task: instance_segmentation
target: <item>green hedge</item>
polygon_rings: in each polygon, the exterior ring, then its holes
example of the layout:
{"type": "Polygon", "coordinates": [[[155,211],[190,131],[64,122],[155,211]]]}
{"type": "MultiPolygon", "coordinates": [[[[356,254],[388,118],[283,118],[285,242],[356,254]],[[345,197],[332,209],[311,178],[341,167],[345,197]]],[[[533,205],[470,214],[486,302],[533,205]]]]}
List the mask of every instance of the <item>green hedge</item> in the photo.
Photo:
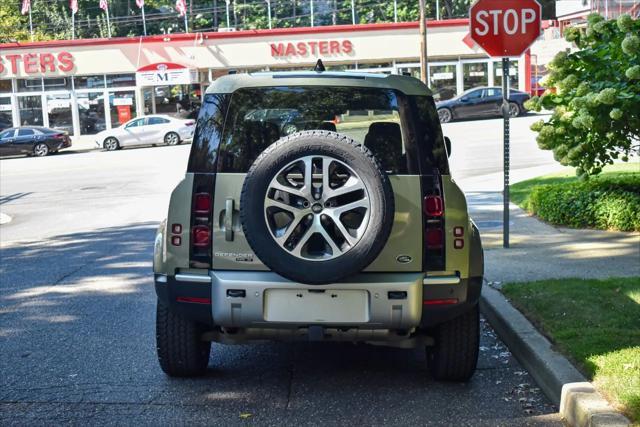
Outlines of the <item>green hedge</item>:
{"type": "Polygon", "coordinates": [[[610,177],[600,177],[582,181],[536,186],[531,190],[525,208],[542,219],[551,223],[570,227],[608,229],[626,231],[640,231],[640,174],[626,174],[610,177]]]}

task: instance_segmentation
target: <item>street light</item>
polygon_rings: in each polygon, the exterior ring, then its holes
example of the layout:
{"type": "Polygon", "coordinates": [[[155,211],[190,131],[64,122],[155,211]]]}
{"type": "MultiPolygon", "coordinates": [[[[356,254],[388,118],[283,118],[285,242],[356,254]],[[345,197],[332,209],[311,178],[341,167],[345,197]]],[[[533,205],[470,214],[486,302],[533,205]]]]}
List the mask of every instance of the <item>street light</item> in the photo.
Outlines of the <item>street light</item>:
{"type": "Polygon", "coordinates": [[[313,0],[310,0],[310,21],[311,27],[314,27],[314,4],[313,0]]]}
{"type": "Polygon", "coordinates": [[[272,27],[271,7],[271,0],[265,0],[267,4],[268,14],[268,26],[270,30],[272,27]]]}
{"type": "Polygon", "coordinates": [[[227,28],[230,28],[230,0],[225,0],[226,6],[226,18],[227,28]]]}

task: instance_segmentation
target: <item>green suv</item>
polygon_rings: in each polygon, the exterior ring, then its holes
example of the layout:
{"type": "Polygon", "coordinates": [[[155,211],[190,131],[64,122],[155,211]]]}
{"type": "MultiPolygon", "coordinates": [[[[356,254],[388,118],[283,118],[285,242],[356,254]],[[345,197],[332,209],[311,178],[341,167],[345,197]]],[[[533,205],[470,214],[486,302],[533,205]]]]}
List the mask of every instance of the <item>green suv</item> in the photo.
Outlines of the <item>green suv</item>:
{"type": "Polygon", "coordinates": [[[299,341],[347,341],[409,348],[426,347],[428,368],[435,379],[465,381],[475,372],[479,345],[479,299],[483,277],[483,252],[478,230],[468,215],[465,197],[450,176],[448,161],[450,142],[443,136],[431,93],[421,81],[405,76],[316,71],[228,75],[219,79],[208,88],[198,118],[186,174],[171,195],[167,219],[159,227],[155,241],[154,260],[155,286],[158,298],[156,328],[158,356],[161,368],[170,376],[198,376],[207,370],[212,341],[231,344],[262,340],[299,341]]]}

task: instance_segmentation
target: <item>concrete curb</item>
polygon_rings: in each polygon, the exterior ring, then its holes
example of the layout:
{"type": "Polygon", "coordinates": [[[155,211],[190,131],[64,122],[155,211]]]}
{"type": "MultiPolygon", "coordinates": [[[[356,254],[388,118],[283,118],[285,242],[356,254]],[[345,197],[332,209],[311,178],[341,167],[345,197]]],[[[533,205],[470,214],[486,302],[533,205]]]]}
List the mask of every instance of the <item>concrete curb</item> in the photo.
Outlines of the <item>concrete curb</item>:
{"type": "Polygon", "coordinates": [[[591,427],[608,426],[627,426],[632,425],[628,419],[612,408],[609,404],[568,360],[553,349],[551,343],[516,309],[512,306],[500,292],[484,285],[480,302],[481,311],[518,361],[526,368],[548,397],[558,406],[561,417],[571,426],[587,426],[591,427]]]}

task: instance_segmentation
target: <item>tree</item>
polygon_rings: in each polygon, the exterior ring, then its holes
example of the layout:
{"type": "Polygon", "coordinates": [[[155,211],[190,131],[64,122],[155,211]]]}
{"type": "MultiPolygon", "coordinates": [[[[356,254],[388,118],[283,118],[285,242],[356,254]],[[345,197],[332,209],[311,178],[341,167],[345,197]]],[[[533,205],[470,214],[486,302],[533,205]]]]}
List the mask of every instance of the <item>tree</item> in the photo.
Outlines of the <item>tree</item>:
{"type": "Polygon", "coordinates": [[[540,148],[553,151],[555,159],[562,164],[576,167],[579,176],[598,175],[604,165],[611,164],[619,158],[627,162],[629,155],[640,150],[640,21],[624,14],[616,20],[607,21],[597,13],[588,16],[588,25],[585,31],[575,28],[566,29],[565,36],[567,41],[574,42],[578,50],[572,53],[560,52],[549,64],[550,73],[545,83],[549,89],[540,98],[534,97],[525,106],[538,112],[542,109],[553,109],[553,114],[547,122],[540,120],[530,127],[538,133],[537,141],[540,148]]]}

